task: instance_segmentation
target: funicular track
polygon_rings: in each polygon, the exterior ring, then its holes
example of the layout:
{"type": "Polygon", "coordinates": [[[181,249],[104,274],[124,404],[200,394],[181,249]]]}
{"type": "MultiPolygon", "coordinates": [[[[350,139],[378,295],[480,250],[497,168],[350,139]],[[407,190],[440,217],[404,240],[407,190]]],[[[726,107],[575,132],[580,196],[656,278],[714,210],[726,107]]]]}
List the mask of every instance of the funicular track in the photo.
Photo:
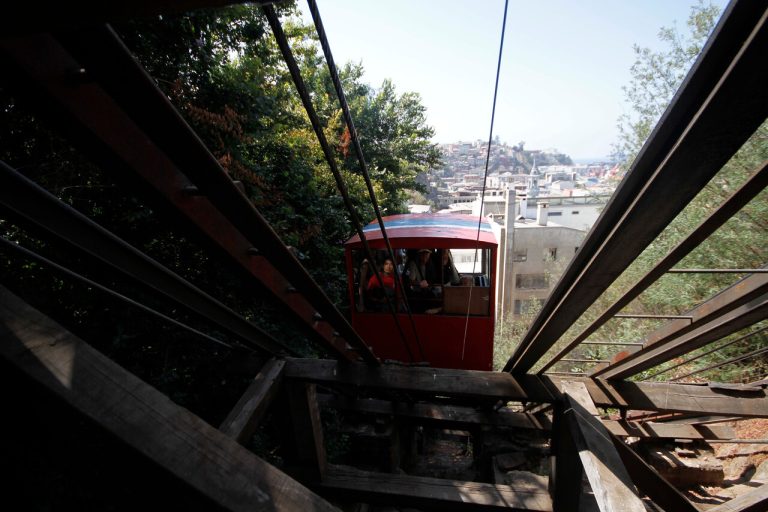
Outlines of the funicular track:
{"type": "MultiPolygon", "coordinates": [[[[765,164],[754,170],[753,177],[626,295],[583,332],[546,357],[567,329],[705,185],[766,119],[768,99],[766,8],[758,2],[735,1],[730,4],[709,42],[625,178],[502,373],[382,365],[200,140],[104,21],[164,12],[164,4],[123,5],[100,11],[79,4],[41,16],[30,11],[4,18],[0,50],[5,84],[55,121],[83,152],[102,164],[132,175],[157,202],[186,220],[190,229],[203,236],[264,293],[272,295],[334,360],[300,358],[293,350],[202,291],[71,208],[6,164],[0,165],[0,202],[3,212],[155,291],[159,295],[207,319],[265,361],[253,374],[253,382],[218,428],[205,423],[3,287],[0,292],[0,355],[25,378],[59,398],[216,505],[231,510],[333,510],[338,503],[386,503],[428,509],[574,510],[574,504],[606,510],[700,510],[647,464],[623,441],[627,436],[720,439],[731,434],[697,425],[696,417],[768,417],[768,397],[763,383],[735,386],[630,381],[626,378],[766,320],[766,276],[759,268],[690,313],[659,328],[631,356],[588,374],[563,375],[546,371],[663,274],[766,186],[765,164]],[[498,427],[532,430],[549,440],[552,460],[548,483],[459,481],[341,468],[327,464],[320,408],[351,410],[393,419],[400,427],[389,448],[396,459],[416,425],[469,429],[479,436],[498,427]],[[286,400],[284,413],[294,448],[283,472],[250,452],[247,442],[266,413],[277,408],[277,396],[286,400]],[[627,414],[632,411],[686,415],[690,423],[657,423],[627,414]],[[596,407],[621,410],[622,420],[602,420],[596,407]],[[592,492],[585,494],[581,476],[585,476],[592,492]]],[[[764,510],[768,504],[768,485],[713,510],[764,510]]],[[[184,2],[177,10],[215,6],[221,2],[184,2]]]]}

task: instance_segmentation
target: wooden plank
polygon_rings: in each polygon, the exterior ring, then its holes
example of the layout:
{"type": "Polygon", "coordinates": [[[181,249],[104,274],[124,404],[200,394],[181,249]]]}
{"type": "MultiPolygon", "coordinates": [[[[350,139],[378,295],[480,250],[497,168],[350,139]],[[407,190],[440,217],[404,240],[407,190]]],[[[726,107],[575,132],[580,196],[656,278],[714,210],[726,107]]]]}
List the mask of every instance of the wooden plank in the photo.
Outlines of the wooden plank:
{"type": "Polygon", "coordinates": [[[286,358],[286,377],[319,383],[336,384],[372,389],[405,391],[417,395],[461,397],[495,400],[518,401],[551,402],[555,398],[543,386],[531,387],[532,392],[525,391],[516,378],[507,373],[418,367],[386,366],[374,367],[361,363],[354,363],[325,360],[286,358]]]}
{"type": "Polygon", "coordinates": [[[367,413],[391,415],[411,419],[418,424],[438,424],[445,428],[463,428],[478,425],[485,425],[499,427],[508,427],[524,429],[535,429],[550,430],[538,422],[533,415],[526,413],[514,412],[504,408],[497,411],[491,410],[483,411],[468,407],[445,405],[437,405],[426,403],[414,403],[396,402],[373,399],[363,399],[357,400],[341,396],[319,395],[318,399],[321,406],[338,409],[367,413]]]}
{"type": "Polygon", "coordinates": [[[597,411],[584,384],[580,382],[564,382],[563,387],[563,396],[565,408],[563,416],[569,429],[587,478],[594,493],[594,497],[601,511],[606,512],[611,511],[642,512],[646,510],[622,461],[610,438],[610,434],[595,415],[597,411]]]}
{"type": "Polygon", "coordinates": [[[556,404],[554,408],[553,421],[552,450],[553,455],[550,459],[552,477],[549,483],[553,501],[553,509],[558,510],[580,510],[581,502],[585,501],[582,485],[583,469],[569,428],[564,417],[563,404],[556,404]]]}
{"type": "Polygon", "coordinates": [[[311,383],[297,382],[287,382],[286,387],[294,445],[292,446],[289,464],[297,466],[291,471],[302,479],[320,480],[324,477],[326,470],[326,460],[319,406],[317,400],[316,385],[311,383]]]}
{"type": "Polygon", "coordinates": [[[714,440],[733,439],[736,435],[732,427],[724,425],[704,427],[687,424],[683,424],[648,422],[638,422],[618,420],[603,420],[603,423],[611,434],[620,437],[691,439],[705,439],[714,440]]]}
{"type": "Polygon", "coordinates": [[[628,446],[616,436],[610,436],[630,476],[639,489],[664,510],[679,512],[699,512],[698,508],[692,503],[677,489],[669,483],[628,446]]]}
{"type": "MultiPolygon", "coordinates": [[[[650,411],[689,412],[705,415],[719,415],[753,417],[768,417],[768,392],[763,389],[748,388],[742,389],[716,389],[705,386],[670,383],[657,383],[618,381],[608,381],[600,379],[584,379],[578,381],[585,382],[595,406],[650,411]]],[[[563,381],[552,377],[543,377],[554,382],[563,381]]]]}
{"type": "Polygon", "coordinates": [[[479,509],[491,511],[553,511],[547,488],[546,478],[542,477],[528,479],[517,484],[506,485],[448,480],[407,475],[368,472],[336,466],[329,469],[328,474],[320,486],[324,494],[330,493],[348,500],[371,502],[381,505],[386,504],[436,510],[474,510],[479,509]]]}
{"type": "Polygon", "coordinates": [[[266,463],[222,433],[119,366],[5,289],[0,286],[0,355],[18,367],[26,374],[138,451],[214,501],[226,510],[336,510],[330,504],[272,466],[266,463]]]}
{"type": "Polygon", "coordinates": [[[707,512],[763,512],[768,510],[768,484],[764,484],[754,490],[736,497],[727,502],[707,510],[707,512]]]}
{"type": "Polygon", "coordinates": [[[260,421],[279,390],[282,379],[285,362],[272,357],[262,368],[246,391],[220,426],[219,430],[236,440],[241,444],[245,444],[254,433],[260,421]]]}

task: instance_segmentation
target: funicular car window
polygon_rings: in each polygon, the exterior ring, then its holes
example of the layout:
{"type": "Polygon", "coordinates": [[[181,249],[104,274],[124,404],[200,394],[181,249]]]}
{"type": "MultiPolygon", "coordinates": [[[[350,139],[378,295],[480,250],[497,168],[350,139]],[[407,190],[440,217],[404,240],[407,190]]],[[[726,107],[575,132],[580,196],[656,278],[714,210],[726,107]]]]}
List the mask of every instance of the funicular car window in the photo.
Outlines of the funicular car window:
{"type": "Polygon", "coordinates": [[[387,296],[400,313],[406,312],[405,297],[413,313],[441,315],[490,315],[490,249],[450,249],[423,247],[396,248],[394,262],[385,251],[375,251],[373,264],[364,257],[363,251],[357,250],[352,251],[355,308],[359,313],[388,313],[387,296]],[[379,278],[375,275],[374,266],[379,272],[379,278]]]}

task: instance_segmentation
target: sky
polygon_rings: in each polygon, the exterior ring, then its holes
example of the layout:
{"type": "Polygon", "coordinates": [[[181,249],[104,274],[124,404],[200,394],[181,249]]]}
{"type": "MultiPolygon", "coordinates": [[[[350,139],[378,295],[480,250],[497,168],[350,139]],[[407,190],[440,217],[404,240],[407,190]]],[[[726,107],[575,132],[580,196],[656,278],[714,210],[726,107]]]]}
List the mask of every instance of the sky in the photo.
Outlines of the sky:
{"type": "MultiPolygon", "coordinates": [[[[526,149],[556,149],[578,160],[598,159],[609,155],[617,137],[616,122],[621,114],[628,111],[621,86],[629,84],[634,44],[655,49],[662,47],[657,36],[660,28],[676,26],[683,33],[687,32],[686,19],[695,0],[509,0],[493,135],[509,145],[524,141],[526,149]]],[[[400,93],[411,91],[419,93],[427,110],[427,123],[435,128],[435,143],[488,140],[505,0],[316,0],[337,66],[349,61],[364,65],[364,81],[378,88],[384,79],[391,79],[400,93]]],[[[298,0],[306,21],[312,23],[305,1],[298,0]]],[[[713,4],[725,8],[725,0],[711,0],[713,4]]]]}

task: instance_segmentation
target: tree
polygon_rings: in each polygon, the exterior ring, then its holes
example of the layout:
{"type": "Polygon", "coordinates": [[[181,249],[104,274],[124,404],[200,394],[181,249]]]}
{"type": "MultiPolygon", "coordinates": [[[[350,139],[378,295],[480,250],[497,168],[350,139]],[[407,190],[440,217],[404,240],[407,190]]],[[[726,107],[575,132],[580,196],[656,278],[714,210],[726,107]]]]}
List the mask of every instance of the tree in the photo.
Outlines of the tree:
{"type": "MultiPolygon", "coordinates": [[[[296,248],[304,265],[333,300],[343,307],[346,287],[341,245],[354,229],[269,26],[259,7],[241,5],[215,10],[205,10],[128,22],[114,26],[123,41],[197,132],[226,171],[244,184],[247,194],[286,244],[296,248]]],[[[203,252],[173,237],[148,205],[133,198],[120,198],[128,188],[115,184],[121,178],[93,165],[54,131],[48,130],[36,115],[19,105],[19,99],[0,89],[1,115],[4,127],[0,141],[0,157],[87,214],[94,217],[188,279],[205,288],[214,288],[225,302],[234,294],[227,287],[232,281],[210,271],[203,252]]],[[[348,64],[341,67],[341,77],[356,123],[380,205],[390,213],[405,211],[406,189],[415,189],[415,175],[437,162],[437,149],[429,140],[434,131],[426,124],[426,111],[416,93],[398,93],[389,80],[378,90],[364,82],[362,64],[348,64]]],[[[366,223],[374,218],[368,193],[349,142],[336,95],[313,28],[299,22],[293,3],[282,3],[276,6],[327,136],[336,151],[341,170],[360,218],[366,223]]],[[[248,317],[263,318],[250,305],[247,300],[238,306],[248,317]]],[[[17,239],[23,234],[6,224],[5,228],[17,239]]]]}
{"type": "MultiPolygon", "coordinates": [[[[407,190],[425,191],[416,180],[416,176],[440,165],[440,154],[436,143],[429,141],[435,132],[426,122],[426,108],[422,105],[420,95],[412,92],[398,94],[394,85],[390,80],[385,80],[379,89],[357,87],[353,89],[356,94],[349,102],[369,171],[381,188],[380,205],[390,213],[406,213],[407,190]]],[[[343,151],[344,166],[354,172],[359,172],[359,165],[353,151],[343,151]]]]}
{"type": "Polygon", "coordinates": [[[615,158],[626,165],[633,161],[671,100],[691,66],[699,54],[719,18],[720,12],[718,7],[700,0],[693,6],[686,24],[690,31],[682,35],[675,27],[662,27],[659,31],[658,36],[661,42],[667,45],[666,49],[655,51],[634,44],[635,61],[630,69],[631,79],[627,86],[622,87],[626,101],[632,111],[620,116],[617,124],[619,139],[614,146],[615,158]]]}

